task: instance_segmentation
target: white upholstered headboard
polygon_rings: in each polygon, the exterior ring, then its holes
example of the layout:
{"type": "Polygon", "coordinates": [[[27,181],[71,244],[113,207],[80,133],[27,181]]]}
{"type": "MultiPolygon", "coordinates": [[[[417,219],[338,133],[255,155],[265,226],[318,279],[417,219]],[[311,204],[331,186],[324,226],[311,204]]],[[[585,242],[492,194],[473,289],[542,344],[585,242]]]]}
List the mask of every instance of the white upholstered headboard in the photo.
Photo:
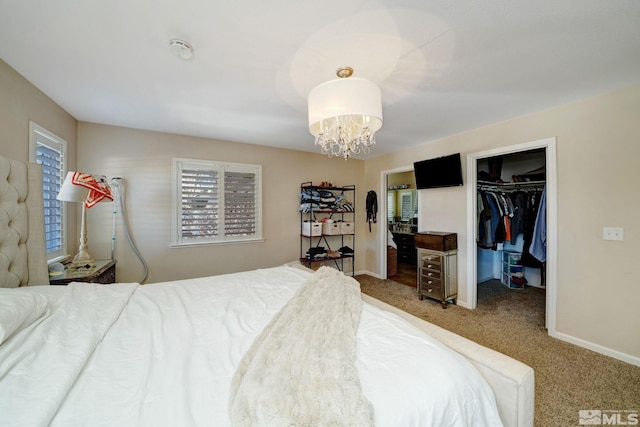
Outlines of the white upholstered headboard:
{"type": "Polygon", "coordinates": [[[48,285],[49,281],[46,255],[42,179],[42,171],[40,165],[8,159],[0,156],[0,287],[14,287],[32,285],[48,285]]]}

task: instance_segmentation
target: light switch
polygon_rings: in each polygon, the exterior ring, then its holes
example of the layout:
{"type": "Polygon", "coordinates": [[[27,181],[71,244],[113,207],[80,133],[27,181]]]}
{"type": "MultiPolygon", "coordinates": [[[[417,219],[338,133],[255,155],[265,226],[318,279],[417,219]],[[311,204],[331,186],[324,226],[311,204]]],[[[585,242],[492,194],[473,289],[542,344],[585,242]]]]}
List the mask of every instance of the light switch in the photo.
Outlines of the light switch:
{"type": "Polygon", "coordinates": [[[623,228],[621,227],[604,227],[603,230],[603,239],[606,240],[624,241],[624,237],[623,228]]]}

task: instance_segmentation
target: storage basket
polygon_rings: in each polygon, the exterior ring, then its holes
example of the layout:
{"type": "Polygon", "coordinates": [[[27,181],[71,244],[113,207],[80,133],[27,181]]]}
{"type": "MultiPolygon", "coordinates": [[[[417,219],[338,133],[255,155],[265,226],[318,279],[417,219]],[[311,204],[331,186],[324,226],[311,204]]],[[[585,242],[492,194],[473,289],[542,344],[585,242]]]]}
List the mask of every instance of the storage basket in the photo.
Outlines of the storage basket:
{"type": "Polygon", "coordinates": [[[322,234],[327,235],[338,235],[342,234],[342,230],[341,223],[335,222],[324,222],[323,225],[322,234]]]}
{"type": "Polygon", "coordinates": [[[354,222],[348,222],[347,221],[340,223],[341,225],[341,234],[355,234],[354,226],[354,222]]]}
{"type": "Polygon", "coordinates": [[[302,235],[309,237],[321,236],[322,234],[322,223],[318,222],[302,222],[302,235]]]}

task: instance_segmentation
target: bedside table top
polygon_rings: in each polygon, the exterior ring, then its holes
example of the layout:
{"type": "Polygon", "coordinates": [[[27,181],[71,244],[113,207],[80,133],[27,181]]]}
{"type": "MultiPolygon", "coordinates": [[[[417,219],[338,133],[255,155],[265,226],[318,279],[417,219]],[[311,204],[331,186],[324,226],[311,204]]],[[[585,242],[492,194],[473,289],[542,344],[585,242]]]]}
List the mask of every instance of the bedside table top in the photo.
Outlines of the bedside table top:
{"type": "MultiPolygon", "coordinates": [[[[57,284],[68,283],[72,281],[86,281],[101,274],[111,267],[115,265],[116,261],[109,259],[107,260],[94,260],[96,266],[91,269],[74,270],[66,268],[62,274],[54,276],[50,276],[50,284],[57,284]]],[[[68,265],[64,266],[68,268],[68,265]]]]}

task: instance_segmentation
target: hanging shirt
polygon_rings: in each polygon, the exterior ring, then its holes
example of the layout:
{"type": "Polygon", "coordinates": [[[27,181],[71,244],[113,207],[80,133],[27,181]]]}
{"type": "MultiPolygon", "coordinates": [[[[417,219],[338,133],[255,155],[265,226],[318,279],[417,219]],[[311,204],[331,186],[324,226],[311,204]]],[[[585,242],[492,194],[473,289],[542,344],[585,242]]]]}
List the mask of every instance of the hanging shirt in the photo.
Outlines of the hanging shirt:
{"type": "Polygon", "coordinates": [[[546,262],[546,184],[541,195],[539,210],[538,210],[533,232],[532,241],[529,250],[531,255],[541,262],[546,262]]]}

